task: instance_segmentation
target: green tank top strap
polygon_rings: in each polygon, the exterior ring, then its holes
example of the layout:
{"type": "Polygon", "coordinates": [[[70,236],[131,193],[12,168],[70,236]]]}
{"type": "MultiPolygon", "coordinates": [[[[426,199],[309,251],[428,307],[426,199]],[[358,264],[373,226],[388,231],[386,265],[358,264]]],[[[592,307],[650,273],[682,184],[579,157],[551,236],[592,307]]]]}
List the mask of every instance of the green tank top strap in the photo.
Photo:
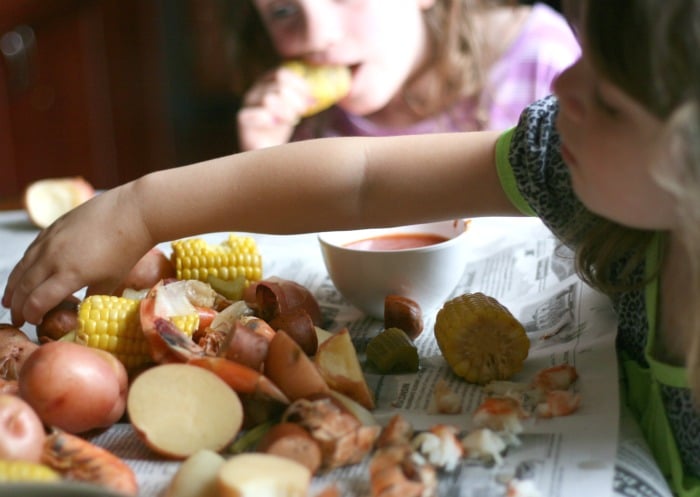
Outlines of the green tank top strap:
{"type": "MultiPolygon", "coordinates": [[[[669,365],[659,360],[653,355],[657,339],[659,283],[658,278],[654,277],[647,284],[645,293],[646,309],[649,328],[645,354],[649,367],[644,367],[623,355],[622,364],[628,383],[627,401],[636,414],[646,438],[662,472],[666,475],[671,487],[678,497],[700,497],[700,479],[685,474],[682,461],[666,413],[661,390],[662,385],[678,388],[688,388],[685,368],[669,365]]],[[[649,277],[661,259],[663,248],[663,236],[658,233],[649,249],[646,265],[649,277]]]]}
{"type": "Polygon", "coordinates": [[[512,140],[515,129],[514,127],[502,133],[497,140],[495,154],[496,168],[502,188],[514,206],[522,213],[527,216],[535,216],[536,214],[522,195],[519,190],[517,184],[509,159],[509,154],[512,140]]]}

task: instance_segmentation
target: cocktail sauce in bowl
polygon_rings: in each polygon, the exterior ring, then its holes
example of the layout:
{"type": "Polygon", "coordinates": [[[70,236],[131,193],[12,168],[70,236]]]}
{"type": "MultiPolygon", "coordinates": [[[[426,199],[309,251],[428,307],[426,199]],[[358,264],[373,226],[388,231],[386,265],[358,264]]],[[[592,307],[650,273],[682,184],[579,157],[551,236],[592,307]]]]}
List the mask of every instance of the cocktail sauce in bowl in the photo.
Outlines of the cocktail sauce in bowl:
{"type": "Polygon", "coordinates": [[[377,319],[383,319],[385,297],[390,294],[405,296],[417,302],[425,314],[431,312],[441,306],[454,289],[462,276],[468,253],[468,221],[462,219],[397,227],[320,233],[318,237],[325,265],[333,284],[350,303],[377,319]]]}
{"type": "Polygon", "coordinates": [[[377,251],[394,250],[400,250],[418,248],[433,245],[447,241],[449,239],[443,236],[427,233],[396,233],[394,234],[388,234],[380,235],[347,243],[345,247],[353,249],[377,251]]]}

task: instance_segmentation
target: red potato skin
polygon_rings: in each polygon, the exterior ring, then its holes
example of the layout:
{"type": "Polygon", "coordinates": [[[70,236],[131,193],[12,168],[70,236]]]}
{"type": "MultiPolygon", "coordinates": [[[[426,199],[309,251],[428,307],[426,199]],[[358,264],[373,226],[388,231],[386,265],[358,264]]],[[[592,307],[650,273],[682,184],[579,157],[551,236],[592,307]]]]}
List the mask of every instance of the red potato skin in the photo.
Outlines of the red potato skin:
{"type": "Polygon", "coordinates": [[[125,389],[122,374],[115,372],[115,364],[104,357],[103,353],[77,343],[57,341],[42,345],[30,355],[20,372],[18,383],[20,396],[29,403],[46,425],[53,426],[70,433],[83,433],[93,429],[109,427],[124,414],[123,393],[125,389]]]}
{"type": "Polygon", "coordinates": [[[316,394],[327,393],[330,389],[316,366],[295,341],[285,332],[285,331],[279,330],[269,345],[268,352],[265,360],[264,369],[266,376],[292,401],[316,394]]]}
{"type": "Polygon", "coordinates": [[[98,349],[93,350],[105,358],[113,369],[116,376],[119,389],[119,396],[114,405],[110,414],[106,419],[108,426],[113,424],[120,420],[126,410],[126,405],[128,393],[129,380],[129,376],[127,371],[123,364],[111,353],[98,349]]]}
{"type": "Polygon", "coordinates": [[[8,394],[0,394],[0,460],[22,460],[34,462],[39,462],[42,456],[46,435],[43,424],[30,405],[17,396],[8,394]]]}

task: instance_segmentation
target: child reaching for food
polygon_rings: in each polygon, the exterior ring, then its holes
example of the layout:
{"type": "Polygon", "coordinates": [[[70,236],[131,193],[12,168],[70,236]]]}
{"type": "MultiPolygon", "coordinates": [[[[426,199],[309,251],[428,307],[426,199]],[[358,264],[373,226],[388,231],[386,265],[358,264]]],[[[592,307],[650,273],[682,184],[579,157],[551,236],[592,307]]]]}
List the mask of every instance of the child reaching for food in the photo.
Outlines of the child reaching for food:
{"type": "Polygon", "coordinates": [[[492,129],[501,129],[514,125],[523,109],[532,102],[551,93],[551,80],[578,57],[580,48],[569,26],[561,14],[544,4],[512,6],[513,0],[368,0],[339,2],[328,0],[292,0],[281,2],[266,0],[248,0],[238,5],[237,46],[245,47],[233,61],[240,92],[246,91],[237,117],[239,148],[249,150],[304,139],[333,136],[377,136],[492,129]],[[283,60],[297,60],[313,66],[344,67],[349,81],[325,85],[320,95],[314,95],[314,86],[283,64],[283,60]],[[320,100],[326,105],[317,106],[317,111],[340,100],[328,110],[303,119],[320,100]]]}
{"type": "Polygon", "coordinates": [[[676,112],[696,96],[700,78],[700,3],[696,0],[582,0],[580,30],[583,56],[556,80],[554,94],[527,107],[517,125],[510,130],[383,137],[324,138],[271,147],[150,174],[91,199],[40,233],[11,273],[1,302],[10,309],[14,323],[39,322],[45,313],[68,295],[89,284],[98,292],[109,293],[143,254],[157,243],[207,232],[235,230],[276,234],[385,226],[485,215],[538,215],[564,243],[575,249],[577,269],[583,279],[611,296],[619,315],[618,346],[626,400],[637,417],[658,462],[678,496],[700,496],[700,415],[696,407],[700,397],[700,333],[696,297],[700,248],[692,241],[698,226],[692,215],[700,200],[696,179],[700,165],[696,147],[697,120],[684,120],[692,126],[676,126],[676,112]],[[686,133],[666,134],[670,126],[686,133]]]}

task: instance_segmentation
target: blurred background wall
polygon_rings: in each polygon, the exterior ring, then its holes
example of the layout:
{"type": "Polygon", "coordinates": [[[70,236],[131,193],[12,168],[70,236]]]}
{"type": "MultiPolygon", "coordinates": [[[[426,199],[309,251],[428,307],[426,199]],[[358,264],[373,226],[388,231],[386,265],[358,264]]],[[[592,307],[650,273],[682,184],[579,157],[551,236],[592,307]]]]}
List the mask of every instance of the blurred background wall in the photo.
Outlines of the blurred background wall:
{"type": "Polygon", "coordinates": [[[107,188],[149,172],[235,151],[235,100],[227,89],[224,75],[226,0],[1,0],[0,5],[0,198],[18,195],[29,182],[42,177],[82,175],[98,188],[107,188]]]}

